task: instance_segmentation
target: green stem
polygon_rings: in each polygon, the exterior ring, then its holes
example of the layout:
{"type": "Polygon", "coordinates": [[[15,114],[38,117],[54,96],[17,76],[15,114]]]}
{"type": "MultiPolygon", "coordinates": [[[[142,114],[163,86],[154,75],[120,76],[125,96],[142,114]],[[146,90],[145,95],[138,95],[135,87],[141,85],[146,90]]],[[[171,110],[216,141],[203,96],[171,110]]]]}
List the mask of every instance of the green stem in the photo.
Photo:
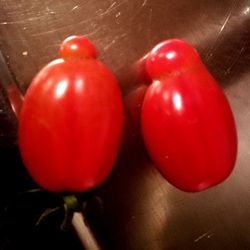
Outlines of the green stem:
{"type": "Polygon", "coordinates": [[[80,208],[78,200],[76,196],[74,195],[68,195],[63,197],[64,203],[65,216],[63,222],[61,226],[61,229],[64,231],[66,231],[68,227],[71,223],[72,217],[73,217],[73,213],[80,210],[80,208]]]}

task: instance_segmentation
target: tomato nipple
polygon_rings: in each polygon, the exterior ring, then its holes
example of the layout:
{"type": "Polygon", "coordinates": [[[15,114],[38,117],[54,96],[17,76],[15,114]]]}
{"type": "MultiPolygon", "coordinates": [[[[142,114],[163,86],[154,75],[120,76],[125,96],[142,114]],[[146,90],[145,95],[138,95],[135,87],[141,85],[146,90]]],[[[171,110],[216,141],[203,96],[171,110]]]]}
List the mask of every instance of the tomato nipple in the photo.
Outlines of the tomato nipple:
{"type": "Polygon", "coordinates": [[[65,60],[80,59],[87,59],[91,58],[95,59],[96,57],[96,49],[95,47],[86,37],[82,36],[70,36],[63,41],[60,47],[59,53],[61,57],[65,60]]]}
{"type": "Polygon", "coordinates": [[[201,63],[199,56],[195,49],[190,45],[182,40],[176,39],[171,39],[163,42],[156,46],[148,55],[146,62],[146,69],[148,73],[152,79],[158,79],[167,76],[172,75],[176,73],[185,71],[194,66],[201,63]]]}

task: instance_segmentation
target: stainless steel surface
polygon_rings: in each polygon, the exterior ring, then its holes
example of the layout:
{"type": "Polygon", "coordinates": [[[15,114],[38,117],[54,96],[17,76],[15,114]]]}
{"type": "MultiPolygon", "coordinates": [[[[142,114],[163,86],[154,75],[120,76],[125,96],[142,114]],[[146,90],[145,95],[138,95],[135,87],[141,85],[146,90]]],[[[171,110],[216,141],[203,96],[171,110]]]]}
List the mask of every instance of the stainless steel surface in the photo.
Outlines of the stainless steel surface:
{"type": "Polygon", "coordinates": [[[66,36],[73,34],[82,34],[87,36],[96,44],[100,59],[112,69],[119,81],[125,98],[135,88],[141,85],[133,67],[140,58],[159,41],[173,37],[185,39],[197,48],[210,71],[221,84],[231,104],[235,116],[238,129],[239,149],[236,167],[233,173],[226,182],[202,193],[190,194],[179,191],[168,184],[153,167],[144,149],[138,134],[132,134],[123,151],[111,176],[95,193],[99,197],[88,204],[86,218],[103,249],[146,249],[150,250],[181,249],[250,249],[250,169],[248,168],[250,160],[249,148],[250,140],[250,101],[249,97],[250,83],[250,1],[238,0],[189,0],[133,0],[94,0],[82,1],[78,0],[62,1],[58,0],[34,1],[0,0],[0,45],[21,88],[25,90],[35,73],[45,64],[56,57],[59,44],[66,36]]]}

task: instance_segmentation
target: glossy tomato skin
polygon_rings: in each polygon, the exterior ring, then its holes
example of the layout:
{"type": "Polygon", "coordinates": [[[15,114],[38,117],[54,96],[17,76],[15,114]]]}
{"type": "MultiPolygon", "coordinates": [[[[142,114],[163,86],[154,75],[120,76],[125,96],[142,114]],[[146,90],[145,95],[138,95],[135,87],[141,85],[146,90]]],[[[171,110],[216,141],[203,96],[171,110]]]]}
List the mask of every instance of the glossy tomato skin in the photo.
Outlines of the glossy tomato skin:
{"type": "Polygon", "coordinates": [[[121,96],[116,80],[110,71],[100,62],[94,59],[88,59],[84,60],[75,58],[75,60],[68,60],[58,59],[45,66],[35,77],[26,94],[20,118],[19,129],[19,146],[24,163],[33,179],[45,189],[55,192],[69,191],[76,192],[83,192],[95,187],[104,181],[110,172],[117,156],[122,133],[124,117],[121,96]]]}
{"type": "Polygon", "coordinates": [[[189,45],[182,41],[174,39],[163,43],[149,55],[147,63],[148,71],[154,79],[152,83],[147,90],[142,109],[142,132],[146,146],[156,166],[165,178],[176,187],[184,191],[193,192],[201,191],[217,184],[221,182],[227,178],[233,169],[235,163],[237,151],[237,136],[235,123],[231,109],[225,96],[214,79],[201,62],[196,51],[189,45]],[[160,61],[160,68],[156,67],[160,61]],[[170,54],[174,57],[166,56],[170,54]],[[166,58],[166,62],[161,58],[166,58]],[[187,57],[189,60],[185,61],[187,57]]]}

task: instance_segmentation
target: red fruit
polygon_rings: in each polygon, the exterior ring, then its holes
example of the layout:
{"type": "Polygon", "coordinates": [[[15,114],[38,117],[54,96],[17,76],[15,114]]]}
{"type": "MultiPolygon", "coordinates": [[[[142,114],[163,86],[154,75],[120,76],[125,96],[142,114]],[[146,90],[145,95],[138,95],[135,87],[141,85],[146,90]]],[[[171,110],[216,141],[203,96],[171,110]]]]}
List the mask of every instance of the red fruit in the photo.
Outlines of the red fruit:
{"type": "Polygon", "coordinates": [[[237,137],[235,124],[232,112],[228,102],[225,96],[213,78],[202,63],[197,53],[190,45],[183,41],[174,39],[163,42],[156,46],[149,54],[146,63],[146,67],[148,74],[152,77],[153,81],[146,93],[142,109],[142,131],[145,143],[150,155],[156,166],[165,178],[172,184],[181,190],[193,192],[204,190],[221,182],[227,178],[231,172],[235,163],[237,151],[237,137]]]}
{"type": "Polygon", "coordinates": [[[95,55],[95,47],[84,37],[72,37],[65,40],[62,44],[60,53],[63,59],[57,59],[47,65],[36,75],[27,91],[20,116],[19,133],[19,146],[23,160],[30,174],[37,183],[47,190],[56,192],[67,191],[83,192],[95,187],[104,181],[110,172],[117,156],[121,137],[124,119],[121,95],[115,78],[106,66],[94,59],[95,55]]]}

